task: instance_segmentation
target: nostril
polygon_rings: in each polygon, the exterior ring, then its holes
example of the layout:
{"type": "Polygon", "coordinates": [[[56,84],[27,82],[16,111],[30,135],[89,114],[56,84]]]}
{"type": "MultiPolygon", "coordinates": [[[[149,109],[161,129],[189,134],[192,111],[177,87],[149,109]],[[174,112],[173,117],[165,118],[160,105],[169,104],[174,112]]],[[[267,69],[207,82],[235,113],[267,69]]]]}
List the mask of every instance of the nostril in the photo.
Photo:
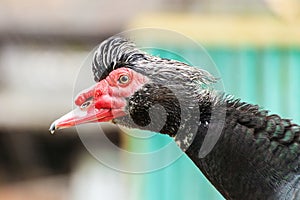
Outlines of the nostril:
{"type": "Polygon", "coordinates": [[[84,103],[81,105],[81,108],[85,108],[89,106],[90,105],[90,101],[88,101],[84,103]]]}
{"type": "Polygon", "coordinates": [[[80,109],[84,109],[88,108],[91,104],[92,102],[92,98],[88,98],[90,99],[86,99],[88,100],[86,101],[80,105],[80,109]]]}

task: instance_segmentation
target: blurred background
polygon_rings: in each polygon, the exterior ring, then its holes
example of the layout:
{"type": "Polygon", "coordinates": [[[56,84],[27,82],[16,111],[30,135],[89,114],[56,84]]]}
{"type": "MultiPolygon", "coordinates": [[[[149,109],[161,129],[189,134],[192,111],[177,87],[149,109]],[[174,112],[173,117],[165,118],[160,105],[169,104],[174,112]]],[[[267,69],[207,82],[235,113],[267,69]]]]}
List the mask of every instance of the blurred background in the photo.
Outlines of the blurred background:
{"type": "MultiPolygon", "coordinates": [[[[73,87],[80,67],[91,50],[103,40],[126,29],[150,27],[171,29],[192,38],[204,46],[215,63],[220,73],[226,93],[235,95],[245,101],[259,105],[286,118],[293,118],[295,123],[300,123],[300,4],[299,0],[164,0],[142,1],[135,0],[117,1],[94,0],[88,1],[69,1],[55,0],[42,2],[37,0],[0,0],[0,199],[21,200],[47,199],[51,200],[114,199],[142,200],[224,199],[219,194],[185,156],[163,169],[151,173],[139,174],[121,173],[102,164],[92,157],[81,142],[75,129],[64,130],[55,135],[49,135],[48,128],[52,121],[72,109],[73,87]]],[[[124,148],[139,148],[138,144],[125,137],[118,128],[110,125],[103,125],[103,130],[113,143],[124,148]]],[[[186,45],[174,42],[172,48],[181,50],[183,57],[187,55],[197,57],[200,53],[186,45]]],[[[165,141],[169,138],[156,137],[140,148],[149,149],[165,141]]],[[[110,150],[99,144],[99,150],[110,155],[110,150]]],[[[95,130],[91,129],[89,136],[92,141],[95,130]]],[[[91,72],[86,76],[92,81],[91,72]]]]}

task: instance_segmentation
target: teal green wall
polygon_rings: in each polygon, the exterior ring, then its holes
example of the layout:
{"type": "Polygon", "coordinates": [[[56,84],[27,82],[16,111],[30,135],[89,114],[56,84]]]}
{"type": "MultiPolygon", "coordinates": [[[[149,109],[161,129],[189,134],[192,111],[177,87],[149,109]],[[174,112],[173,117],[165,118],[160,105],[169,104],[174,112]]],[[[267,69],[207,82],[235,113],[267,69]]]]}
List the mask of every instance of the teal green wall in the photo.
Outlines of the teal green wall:
{"type": "Polygon", "coordinates": [[[273,113],[279,114],[283,117],[293,119],[295,123],[300,123],[300,92],[299,88],[300,84],[300,48],[278,48],[274,47],[258,48],[249,48],[232,49],[220,48],[210,49],[209,52],[216,65],[219,70],[222,77],[226,93],[232,94],[244,101],[259,105],[263,108],[273,113]]]}
{"type": "MultiPolygon", "coordinates": [[[[215,47],[207,49],[209,54],[217,66],[227,94],[231,94],[247,102],[259,105],[273,113],[279,114],[283,117],[293,119],[295,123],[300,123],[300,48],[287,48],[267,47],[263,48],[247,47],[235,48],[215,47]]],[[[223,198],[213,187],[186,156],[183,156],[172,164],[163,169],[142,175],[141,188],[141,199],[146,200],[190,200],[202,199],[219,200],[223,198]]],[[[173,55],[165,51],[150,51],[152,54],[179,60],[184,60],[183,58],[199,57],[202,53],[186,48],[177,49],[176,52],[181,52],[180,56],[173,55]]],[[[144,149],[152,150],[160,147],[169,142],[170,138],[158,135],[149,139],[142,145],[144,149]]],[[[197,63],[198,66],[203,66],[203,63],[197,63]]],[[[162,155],[162,159],[169,155],[162,155]]],[[[130,145],[135,146],[134,142],[130,145]]]]}

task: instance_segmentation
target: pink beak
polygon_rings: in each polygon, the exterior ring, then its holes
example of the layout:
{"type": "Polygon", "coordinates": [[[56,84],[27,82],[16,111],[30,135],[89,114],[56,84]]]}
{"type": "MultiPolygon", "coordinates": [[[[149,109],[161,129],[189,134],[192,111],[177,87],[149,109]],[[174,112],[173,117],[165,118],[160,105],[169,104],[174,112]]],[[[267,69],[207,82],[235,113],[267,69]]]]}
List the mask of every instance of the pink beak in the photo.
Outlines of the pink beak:
{"type": "Polygon", "coordinates": [[[77,106],[75,109],[56,120],[51,124],[49,131],[53,134],[56,130],[70,127],[85,123],[100,122],[106,122],[118,117],[126,115],[124,109],[126,105],[126,101],[122,96],[118,96],[114,95],[106,81],[101,81],[92,87],[80,93],[80,95],[76,98],[75,103],[77,106]]]}
{"type": "Polygon", "coordinates": [[[67,128],[81,124],[86,123],[97,122],[101,122],[109,121],[114,118],[114,114],[113,116],[111,109],[102,109],[98,110],[96,108],[94,112],[86,112],[79,109],[81,108],[76,108],[53,122],[50,127],[49,131],[53,134],[56,130],[60,129],[67,128]]]}

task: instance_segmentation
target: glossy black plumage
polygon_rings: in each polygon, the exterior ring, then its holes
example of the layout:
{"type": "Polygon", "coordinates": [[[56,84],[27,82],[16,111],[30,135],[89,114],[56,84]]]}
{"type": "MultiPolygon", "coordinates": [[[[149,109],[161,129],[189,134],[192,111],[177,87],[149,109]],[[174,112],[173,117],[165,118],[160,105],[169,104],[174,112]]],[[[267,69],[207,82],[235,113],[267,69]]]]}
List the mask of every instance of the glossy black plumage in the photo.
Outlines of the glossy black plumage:
{"type": "MultiPolygon", "coordinates": [[[[240,102],[236,100],[228,100],[224,102],[226,105],[226,119],[224,128],[221,137],[216,145],[210,153],[204,159],[199,159],[197,152],[202,141],[203,135],[208,127],[200,127],[197,137],[186,152],[189,156],[206,176],[223,195],[228,199],[300,199],[300,187],[299,176],[300,172],[299,165],[300,146],[299,143],[300,127],[294,124],[291,124],[289,120],[285,120],[276,115],[267,115],[267,111],[260,111],[258,107],[240,102]],[[292,130],[293,134],[288,133],[292,130]]],[[[218,123],[212,124],[210,122],[210,126],[218,126],[218,123]]]]}
{"type": "Polygon", "coordinates": [[[108,76],[109,72],[119,67],[128,67],[150,78],[151,82],[143,87],[128,99],[128,116],[115,119],[114,122],[130,127],[150,130],[169,135],[174,138],[179,145],[220,192],[227,199],[300,199],[300,171],[299,167],[300,161],[300,127],[289,120],[283,119],[276,115],[269,115],[265,110],[260,110],[258,106],[248,104],[229,98],[210,89],[209,84],[216,81],[210,74],[204,71],[173,60],[163,59],[149,55],[137,49],[133,44],[120,37],[113,37],[101,44],[95,55],[93,70],[96,82],[108,76]],[[202,157],[200,150],[209,129],[222,130],[214,134],[220,137],[213,149],[206,156],[202,157]],[[160,108],[155,108],[155,104],[164,107],[166,121],[160,130],[155,130],[161,120],[160,108]],[[151,117],[149,113],[150,108],[155,109],[151,117]],[[193,140],[187,141],[187,138],[193,138],[193,140]],[[181,118],[183,113],[185,117],[181,118]]]}

